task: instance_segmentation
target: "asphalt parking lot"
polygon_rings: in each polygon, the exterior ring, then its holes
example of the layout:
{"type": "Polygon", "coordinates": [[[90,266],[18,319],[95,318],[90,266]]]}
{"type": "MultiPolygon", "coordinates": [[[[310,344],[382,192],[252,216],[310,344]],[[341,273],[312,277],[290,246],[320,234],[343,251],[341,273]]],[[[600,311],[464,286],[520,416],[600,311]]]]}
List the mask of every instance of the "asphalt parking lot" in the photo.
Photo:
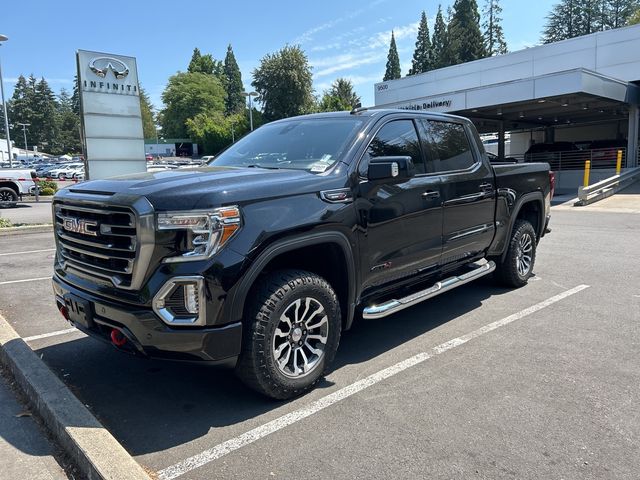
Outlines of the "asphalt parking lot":
{"type": "Polygon", "coordinates": [[[131,357],[74,331],[55,309],[51,289],[53,240],[50,232],[0,238],[0,312],[51,368],[139,462],[162,479],[345,478],[637,478],[640,453],[640,286],[639,214],[560,208],[553,210],[552,233],[540,244],[534,280],[516,292],[496,287],[489,278],[470,284],[386,319],[362,321],[343,336],[334,371],[312,393],[291,402],[268,401],[242,386],[231,372],[197,365],[152,361],[131,357]]]}

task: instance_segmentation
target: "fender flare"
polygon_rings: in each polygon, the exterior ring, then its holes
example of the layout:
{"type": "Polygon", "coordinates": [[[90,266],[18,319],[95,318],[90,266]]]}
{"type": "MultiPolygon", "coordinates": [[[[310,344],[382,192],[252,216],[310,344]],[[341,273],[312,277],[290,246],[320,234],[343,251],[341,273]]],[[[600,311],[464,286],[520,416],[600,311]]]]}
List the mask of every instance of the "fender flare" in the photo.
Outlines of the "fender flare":
{"type": "Polygon", "coordinates": [[[350,329],[354,317],[356,292],[356,274],[355,261],[352,248],[348,238],[341,232],[318,232],[290,237],[280,240],[269,246],[253,261],[237,286],[231,299],[231,318],[238,319],[243,319],[246,300],[248,294],[255,281],[268,263],[276,257],[287,252],[314,245],[330,243],[337,244],[341,249],[346,260],[346,266],[348,278],[347,318],[343,319],[344,330],[350,329]]]}
{"type": "Polygon", "coordinates": [[[505,247],[500,259],[504,261],[507,253],[509,244],[515,223],[518,216],[524,205],[533,202],[539,203],[540,218],[538,223],[539,227],[538,231],[536,233],[538,241],[541,237],[542,232],[545,227],[545,220],[544,197],[541,191],[526,193],[520,197],[513,208],[512,213],[510,217],[507,238],[508,239],[505,243],[505,247]]]}

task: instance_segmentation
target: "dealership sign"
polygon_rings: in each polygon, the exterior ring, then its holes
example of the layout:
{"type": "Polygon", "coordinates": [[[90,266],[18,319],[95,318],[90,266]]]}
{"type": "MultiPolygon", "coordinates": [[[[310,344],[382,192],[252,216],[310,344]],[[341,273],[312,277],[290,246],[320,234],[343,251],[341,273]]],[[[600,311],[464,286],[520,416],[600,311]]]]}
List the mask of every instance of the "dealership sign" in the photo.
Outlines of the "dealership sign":
{"type": "Polygon", "coordinates": [[[407,110],[429,110],[446,109],[450,109],[452,105],[453,101],[450,99],[440,99],[438,100],[431,100],[417,103],[413,103],[399,107],[399,108],[407,110]]]}
{"type": "Polygon", "coordinates": [[[96,179],[136,172],[146,171],[146,167],[136,59],[126,56],[79,50],[76,56],[81,98],[80,99],[83,136],[85,144],[87,178],[96,179]]]}

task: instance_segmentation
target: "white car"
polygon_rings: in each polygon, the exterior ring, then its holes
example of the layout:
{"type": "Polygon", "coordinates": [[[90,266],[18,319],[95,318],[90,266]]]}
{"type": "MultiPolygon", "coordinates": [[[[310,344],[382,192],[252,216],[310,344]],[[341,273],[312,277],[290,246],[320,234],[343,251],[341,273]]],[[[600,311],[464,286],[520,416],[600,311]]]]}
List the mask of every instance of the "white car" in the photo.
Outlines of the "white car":
{"type": "Polygon", "coordinates": [[[25,169],[0,169],[0,207],[10,207],[15,206],[17,202],[24,194],[28,194],[35,185],[35,179],[36,175],[35,170],[25,169]]]}
{"type": "Polygon", "coordinates": [[[77,178],[77,174],[81,173],[84,175],[84,163],[68,163],[70,164],[65,164],[59,168],[53,169],[48,172],[48,176],[52,178],[57,178],[61,180],[77,178]]]}

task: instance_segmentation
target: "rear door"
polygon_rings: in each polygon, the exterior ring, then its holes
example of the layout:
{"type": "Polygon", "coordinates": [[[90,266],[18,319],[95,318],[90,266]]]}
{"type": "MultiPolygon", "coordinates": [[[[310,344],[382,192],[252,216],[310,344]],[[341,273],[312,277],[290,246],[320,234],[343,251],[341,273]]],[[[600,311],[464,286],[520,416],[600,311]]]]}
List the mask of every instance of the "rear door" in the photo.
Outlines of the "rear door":
{"type": "Polygon", "coordinates": [[[436,268],[440,259],[442,240],[442,214],[439,177],[427,174],[422,143],[419,139],[415,122],[411,117],[400,118],[389,121],[379,128],[361,159],[358,170],[360,178],[358,197],[355,201],[359,222],[361,253],[361,271],[364,288],[378,286],[436,268]],[[382,156],[410,156],[416,168],[416,176],[401,180],[368,181],[367,174],[369,159],[382,156]]]}
{"type": "Polygon", "coordinates": [[[425,119],[421,123],[433,164],[430,168],[441,177],[441,192],[443,208],[443,246],[441,264],[457,262],[473,256],[489,247],[494,235],[495,197],[494,174],[489,164],[481,158],[481,154],[473,145],[473,137],[467,126],[462,122],[425,119]]]}

